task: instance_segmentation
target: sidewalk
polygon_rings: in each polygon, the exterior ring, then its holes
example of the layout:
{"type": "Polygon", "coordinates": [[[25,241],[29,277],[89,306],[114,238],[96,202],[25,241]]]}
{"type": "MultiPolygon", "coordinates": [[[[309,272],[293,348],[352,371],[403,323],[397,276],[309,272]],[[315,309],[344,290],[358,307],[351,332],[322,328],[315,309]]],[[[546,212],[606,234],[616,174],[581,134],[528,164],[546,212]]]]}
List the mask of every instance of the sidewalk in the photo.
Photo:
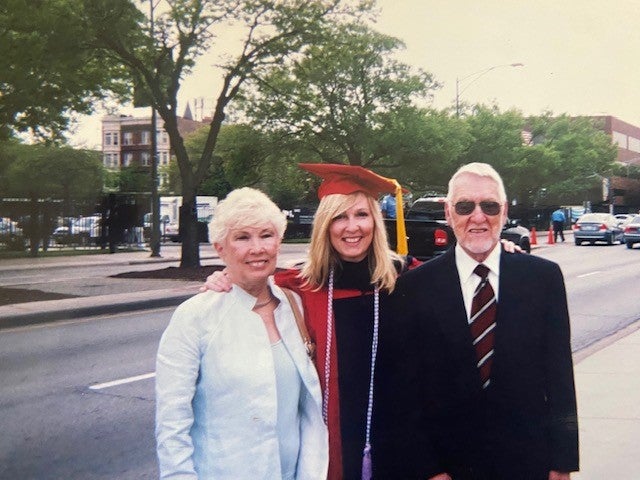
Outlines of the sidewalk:
{"type": "MultiPolygon", "coordinates": [[[[150,257],[150,250],[58,257],[7,259],[0,261],[0,279],[23,272],[27,275],[38,272],[40,277],[37,281],[23,285],[3,284],[8,287],[16,287],[77,296],[58,300],[38,301],[0,306],[0,329],[58,320],[178,305],[197,293],[203,282],[169,279],[114,278],[108,274],[101,275],[83,276],[81,269],[122,266],[122,271],[159,269],[179,265],[181,252],[179,246],[164,246],[160,257],[150,257]],[[79,269],[77,276],[69,273],[73,268],[79,269]],[[60,272],[66,272],[63,278],[60,272]]],[[[284,269],[301,260],[308,246],[304,244],[283,244],[277,266],[284,269]]],[[[200,253],[201,266],[223,264],[210,245],[202,243],[200,253]]]]}
{"type": "Polygon", "coordinates": [[[577,362],[575,368],[579,420],[581,471],[572,475],[572,480],[637,480],[640,476],[640,456],[638,452],[638,441],[640,437],[640,321],[606,341],[609,345],[577,362]]]}

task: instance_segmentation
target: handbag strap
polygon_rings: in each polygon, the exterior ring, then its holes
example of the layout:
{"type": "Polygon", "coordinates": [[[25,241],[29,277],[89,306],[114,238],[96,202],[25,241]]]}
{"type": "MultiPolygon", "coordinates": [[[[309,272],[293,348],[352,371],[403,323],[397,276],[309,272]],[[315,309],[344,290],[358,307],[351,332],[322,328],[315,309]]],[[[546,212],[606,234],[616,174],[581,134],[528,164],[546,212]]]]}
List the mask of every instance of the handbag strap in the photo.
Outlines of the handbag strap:
{"type": "Polygon", "coordinates": [[[280,287],[286,296],[290,304],[295,317],[297,326],[309,357],[313,359],[315,356],[316,345],[311,339],[308,332],[304,318],[297,302],[293,296],[293,292],[289,289],[280,287]]]}

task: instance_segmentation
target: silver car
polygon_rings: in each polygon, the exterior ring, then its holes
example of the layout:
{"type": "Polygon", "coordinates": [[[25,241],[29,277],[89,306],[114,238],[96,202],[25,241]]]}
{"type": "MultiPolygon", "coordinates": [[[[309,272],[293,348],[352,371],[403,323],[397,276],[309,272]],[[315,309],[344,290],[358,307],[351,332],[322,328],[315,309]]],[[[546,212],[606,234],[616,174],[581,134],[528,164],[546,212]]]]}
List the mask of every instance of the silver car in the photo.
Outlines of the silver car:
{"type": "Polygon", "coordinates": [[[618,225],[618,221],[612,214],[606,213],[587,213],[578,218],[573,228],[575,245],[580,245],[584,242],[588,242],[592,244],[596,242],[604,242],[610,245],[616,242],[623,243],[623,229],[618,225]]]}
{"type": "Polygon", "coordinates": [[[624,238],[627,248],[632,249],[635,243],[640,243],[640,215],[636,215],[633,219],[624,226],[624,238]]]}

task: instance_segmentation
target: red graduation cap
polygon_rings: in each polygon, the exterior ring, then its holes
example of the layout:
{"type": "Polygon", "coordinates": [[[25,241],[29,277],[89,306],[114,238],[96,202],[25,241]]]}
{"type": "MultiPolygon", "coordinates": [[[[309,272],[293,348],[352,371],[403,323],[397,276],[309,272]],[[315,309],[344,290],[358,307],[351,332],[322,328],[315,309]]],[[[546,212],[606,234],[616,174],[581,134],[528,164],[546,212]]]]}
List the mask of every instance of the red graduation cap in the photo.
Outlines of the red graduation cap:
{"type": "Polygon", "coordinates": [[[321,177],[323,180],[318,189],[318,196],[321,200],[325,195],[336,194],[350,194],[359,191],[361,191],[375,198],[380,194],[385,193],[390,193],[395,194],[399,185],[397,181],[393,179],[386,178],[360,166],[347,165],[341,164],[299,164],[300,167],[321,177]]]}
{"type": "Polygon", "coordinates": [[[402,192],[409,192],[400,186],[397,180],[384,177],[362,167],[342,164],[319,164],[298,164],[301,168],[319,176],[324,179],[318,189],[318,195],[319,199],[332,194],[342,194],[346,195],[360,191],[365,193],[374,198],[383,193],[395,193],[397,218],[396,222],[397,238],[397,252],[406,256],[408,249],[404,217],[402,192]]]}

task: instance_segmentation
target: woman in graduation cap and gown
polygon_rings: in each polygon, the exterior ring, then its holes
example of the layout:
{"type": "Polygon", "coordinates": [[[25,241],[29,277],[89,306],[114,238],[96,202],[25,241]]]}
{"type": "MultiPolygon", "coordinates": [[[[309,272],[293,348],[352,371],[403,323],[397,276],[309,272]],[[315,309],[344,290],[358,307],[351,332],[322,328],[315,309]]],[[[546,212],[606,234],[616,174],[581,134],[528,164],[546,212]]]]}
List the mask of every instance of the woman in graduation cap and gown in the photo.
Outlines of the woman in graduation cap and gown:
{"type": "MultiPolygon", "coordinates": [[[[320,202],[314,219],[308,259],[301,268],[277,272],[274,279],[279,286],[292,289],[301,296],[310,337],[315,344],[315,360],[323,391],[323,415],[329,430],[329,480],[386,478],[391,468],[395,479],[398,471],[393,464],[396,458],[390,450],[400,448],[403,432],[398,432],[401,403],[401,386],[392,384],[398,370],[404,367],[393,362],[397,341],[393,346],[385,339],[394,334],[392,321],[386,309],[386,298],[393,291],[397,276],[407,269],[420,264],[416,260],[400,256],[389,249],[384,223],[377,199],[380,194],[391,193],[398,195],[398,224],[402,222],[402,189],[396,181],[378,175],[362,167],[336,164],[300,164],[302,168],[323,178],[318,191],[320,202]],[[382,407],[386,415],[380,414],[382,407]]],[[[207,288],[220,290],[225,277],[217,272],[207,280],[207,288]]]]}

